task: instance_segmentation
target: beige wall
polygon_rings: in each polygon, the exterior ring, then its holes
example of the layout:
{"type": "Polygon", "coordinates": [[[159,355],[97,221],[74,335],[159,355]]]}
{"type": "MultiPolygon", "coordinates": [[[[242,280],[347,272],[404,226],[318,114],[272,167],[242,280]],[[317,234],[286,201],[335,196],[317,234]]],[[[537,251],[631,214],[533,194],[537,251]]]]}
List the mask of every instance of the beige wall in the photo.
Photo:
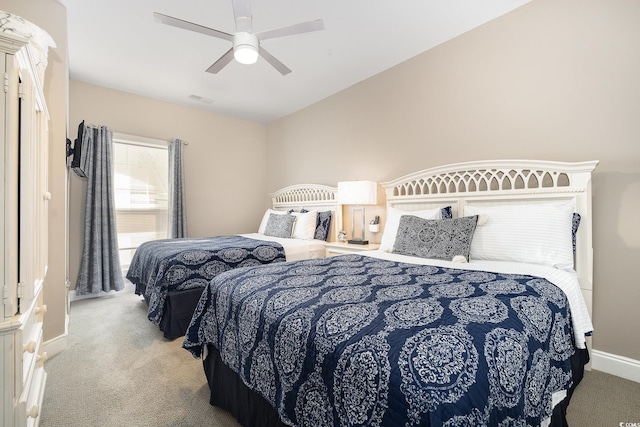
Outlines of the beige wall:
{"type": "Polygon", "coordinates": [[[567,161],[601,160],[593,177],[594,245],[594,349],[640,360],[640,287],[636,270],[640,254],[640,228],[636,220],[640,203],[640,2],[633,0],[535,0],[513,12],[268,126],[268,192],[293,182],[324,182],[331,185],[340,180],[363,179],[386,181],[421,169],[455,162],[503,158],[519,158],[567,161]]]}
{"type": "Polygon", "coordinates": [[[66,248],[66,168],[65,164],[67,111],[68,74],[67,31],[66,9],[55,0],[0,0],[0,9],[20,16],[32,22],[47,31],[55,41],[57,47],[48,50],[48,65],[45,76],[44,92],[50,116],[49,129],[50,142],[49,153],[50,160],[49,169],[49,190],[52,196],[49,205],[49,254],[48,271],[43,290],[44,301],[48,308],[44,323],[43,339],[46,341],[62,336],[66,333],[66,248]]]}
{"type": "MultiPolygon", "coordinates": [[[[266,205],[266,130],[264,125],[229,118],[195,109],[184,107],[81,82],[70,80],[70,107],[71,139],[75,139],[78,125],[83,119],[87,123],[108,126],[112,131],[164,140],[179,138],[188,142],[184,150],[185,186],[188,235],[194,237],[252,232],[256,231],[266,205]]],[[[78,271],[82,247],[86,181],[71,173],[69,199],[70,235],[70,261],[69,276],[74,290],[78,271]]]]}

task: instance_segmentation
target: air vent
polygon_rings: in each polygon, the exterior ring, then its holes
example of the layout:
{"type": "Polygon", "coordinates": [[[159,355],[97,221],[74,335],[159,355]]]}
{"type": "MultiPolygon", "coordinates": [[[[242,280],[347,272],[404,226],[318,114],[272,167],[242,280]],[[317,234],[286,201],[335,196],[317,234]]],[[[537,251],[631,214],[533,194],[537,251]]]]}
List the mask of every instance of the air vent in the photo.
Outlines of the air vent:
{"type": "Polygon", "coordinates": [[[211,104],[215,101],[214,100],[207,98],[195,95],[190,95],[188,98],[188,99],[200,102],[207,104],[211,104]]]}

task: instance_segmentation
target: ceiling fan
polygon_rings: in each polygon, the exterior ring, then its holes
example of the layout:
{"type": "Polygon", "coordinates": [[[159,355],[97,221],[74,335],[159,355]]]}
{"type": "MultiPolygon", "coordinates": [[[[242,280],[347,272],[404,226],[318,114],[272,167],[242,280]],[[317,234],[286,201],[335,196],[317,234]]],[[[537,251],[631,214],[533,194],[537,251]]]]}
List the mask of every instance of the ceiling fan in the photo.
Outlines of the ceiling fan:
{"type": "Polygon", "coordinates": [[[263,40],[325,29],[322,19],[301,23],[286,27],[254,33],[252,31],[252,17],[250,0],[232,0],[236,29],[236,33],[232,34],[159,13],[154,12],[154,17],[156,21],[176,27],[231,41],[234,45],[205,71],[216,74],[234,59],[242,64],[254,64],[260,55],[283,75],[289,74],[291,70],[262,47],[260,43],[263,40]]]}

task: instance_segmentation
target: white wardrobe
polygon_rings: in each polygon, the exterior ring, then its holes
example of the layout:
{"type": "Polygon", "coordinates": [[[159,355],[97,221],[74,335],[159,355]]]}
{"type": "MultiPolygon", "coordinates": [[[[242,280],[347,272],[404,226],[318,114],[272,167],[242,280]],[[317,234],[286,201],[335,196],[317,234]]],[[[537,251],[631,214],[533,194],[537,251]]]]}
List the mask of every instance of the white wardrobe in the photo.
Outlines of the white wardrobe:
{"type": "Polygon", "coordinates": [[[2,303],[0,307],[0,379],[0,427],[38,425],[46,380],[44,364],[47,357],[42,344],[43,321],[47,306],[43,304],[42,289],[47,270],[47,230],[49,193],[47,185],[48,165],[48,115],[39,74],[45,71],[37,63],[38,57],[26,38],[8,33],[0,33],[0,67],[2,82],[0,93],[0,161],[2,181],[0,188],[0,272],[2,303]]]}

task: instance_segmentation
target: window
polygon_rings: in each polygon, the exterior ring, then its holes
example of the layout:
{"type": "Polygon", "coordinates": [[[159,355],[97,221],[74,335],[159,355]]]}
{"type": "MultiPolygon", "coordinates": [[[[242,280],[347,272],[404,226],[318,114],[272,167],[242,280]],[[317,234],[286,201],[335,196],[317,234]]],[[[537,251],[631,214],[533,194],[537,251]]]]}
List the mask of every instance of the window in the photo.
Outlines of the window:
{"type": "Polygon", "coordinates": [[[113,133],[114,192],[120,261],[124,270],[128,267],[137,247],[142,243],[151,240],[166,238],[168,234],[168,153],[166,141],[113,133]]]}

